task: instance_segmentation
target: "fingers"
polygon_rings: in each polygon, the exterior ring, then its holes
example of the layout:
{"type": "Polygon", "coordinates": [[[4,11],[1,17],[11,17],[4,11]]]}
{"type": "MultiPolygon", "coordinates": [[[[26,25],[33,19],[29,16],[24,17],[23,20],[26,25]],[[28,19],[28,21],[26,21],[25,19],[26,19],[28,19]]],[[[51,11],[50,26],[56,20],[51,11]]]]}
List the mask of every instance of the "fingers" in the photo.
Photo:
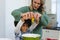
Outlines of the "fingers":
{"type": "Polygon", "coordinates": [[[34,16],[36,23],[40,23],[39,22],[41,15],[40,13],[36,13],[34,14],[35,18],[34,16]]]}
{"type": "Polygon", "coordinates": [[[35,18],[35,22],[38,24],[39,24],[39,17],[40,17],[38,13],[35,13],[34,18],[35,18]]]}
{"type": "Polygon", "coordinates": [[[28,12],[24,15],[26,15],[26,19],[30,19],[34,17],[34,13],[32,12],[28,12]]]}
{"type": "Polygon", "coordinates": [[[36,19],[39,18],[38,14],[34,14],[34,18],[36,19]]]}
{"type": "Polygon", "coordinates": [[[25,15],[21,17],[24,18],[22,19],[26,20],[26,15],[25,15]]]}
{"type": "Polygon", "coordinates": [[[21,15],[25,20],[30,19],[30,12],[26,12],[28,13],[24,13],[21,15]]]}
{"type": "Polygon", "coordinates": [[[35,13],[36,15],[34,16],[38,17],[41,17],[41,14],[37,12],[35,13]]]}
{"type": "Polygon", "coordinates": [[[27,19],[30,19],[30,12],[27,12],[26,17],[27,15],[27,19]]]}
{"type": "Polygon", "coordinates": [[[34,13],[32,12],[30,12],[30,17],[31,19],[34,18],[34,13]]]}
{"type": "Polygon", "coordinates": [[[24,20],[30,19],[34,18],[35,20],[39,20],[39,19],[41,16],[41,14],[37,12],[36,13],[30,12],[26,12],[28,13],[24,13],[20,16],[22,16],[24,20]]]}

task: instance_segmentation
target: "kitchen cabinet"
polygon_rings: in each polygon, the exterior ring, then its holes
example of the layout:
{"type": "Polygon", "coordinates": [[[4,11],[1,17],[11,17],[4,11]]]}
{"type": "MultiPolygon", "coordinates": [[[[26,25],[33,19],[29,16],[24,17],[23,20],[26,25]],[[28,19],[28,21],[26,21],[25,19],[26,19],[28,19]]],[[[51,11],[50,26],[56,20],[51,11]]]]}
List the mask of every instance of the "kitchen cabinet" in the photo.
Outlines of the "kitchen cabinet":
{"type": "Polygon", "coordinates": [[[45,11],[48,13],[46,14],[51,14],[51,0],[45,0],[45,6],[44,4],[45,7],[45,11]]]}
{"type": "Polygon", "coordinates": [[[46,10],[47,14],[56,14],[56,0],[44,0],[45,4],[44,6],[45,8],[45,12],[46,10]]]}
{"type": "Polygon", "coordinates": [[[42,39],[45,40],[48,38],[60,40],[60,31],[56,30],[44,29],[42,29],[43,32],[42,39]]]}

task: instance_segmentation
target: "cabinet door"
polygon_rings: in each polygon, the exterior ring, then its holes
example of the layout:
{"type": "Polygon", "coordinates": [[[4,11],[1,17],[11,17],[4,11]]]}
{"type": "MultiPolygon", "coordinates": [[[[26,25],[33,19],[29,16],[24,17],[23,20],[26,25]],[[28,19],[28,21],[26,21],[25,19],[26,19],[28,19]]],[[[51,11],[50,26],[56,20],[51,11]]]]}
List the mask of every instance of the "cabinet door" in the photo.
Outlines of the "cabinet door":
{"type": "Polygon", "coordinates": [[[56,0],[45,0],[45,9],[48,15],[49,14],[56,14],[56,5],[57,7],[56,2],[57,4],[56,0]]]}
{"type": "Polygon", "coordinates": [[[47,14],[51,14],[51,0],[45,0],[45,9],[47,13],[47,14]]]}
{"type": "Polygon", "coordinates": [[[59,38],[59,31],[55,30],[45,30],[49,32],[47,32],[48,36],[48,37],[53,38],[57,38],[55,39],[59,38]]]}
{"type": "Polygon", "coordinates": [[[47,29],[42,29],[43,33],[42,35],[42,39],[44,39],[44,40],[48,37],[48,33],[47,29]]]}
{"type": "Polygon", "coordinates": [[[60,30],[59,32],[59,40],[60,40],[60,30]]]}

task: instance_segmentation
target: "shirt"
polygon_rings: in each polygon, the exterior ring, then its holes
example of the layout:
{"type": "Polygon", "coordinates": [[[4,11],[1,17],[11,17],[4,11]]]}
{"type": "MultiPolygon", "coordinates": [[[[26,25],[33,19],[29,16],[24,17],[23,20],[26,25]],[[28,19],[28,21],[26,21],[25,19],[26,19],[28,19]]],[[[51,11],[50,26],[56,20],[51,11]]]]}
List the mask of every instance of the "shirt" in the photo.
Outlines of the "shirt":
{"type": "Polygon", "coordinates": [[[21,20],[20,20],[17,25],[15,29],[15,36],[16,40],[22,40],[22,35],[26,33],[31,33],[31,32],[38,24],[35,23],[35,22],[29,27],[31,28],[27,28],[29,29],[25,32],[23,32],[20,30],[24,22],[21,20]]]}

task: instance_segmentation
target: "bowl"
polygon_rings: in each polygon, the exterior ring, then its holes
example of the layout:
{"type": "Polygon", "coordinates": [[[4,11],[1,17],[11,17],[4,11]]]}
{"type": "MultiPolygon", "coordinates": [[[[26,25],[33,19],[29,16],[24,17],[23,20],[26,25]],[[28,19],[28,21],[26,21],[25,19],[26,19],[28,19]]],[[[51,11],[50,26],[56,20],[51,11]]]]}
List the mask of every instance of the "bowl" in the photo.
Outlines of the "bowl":
{"type": "Polygon", "coordinates": [[[40,40],[40,35],[38,34],[23,34],[22,37],[23,37],[22,40],[40,40]]]}

